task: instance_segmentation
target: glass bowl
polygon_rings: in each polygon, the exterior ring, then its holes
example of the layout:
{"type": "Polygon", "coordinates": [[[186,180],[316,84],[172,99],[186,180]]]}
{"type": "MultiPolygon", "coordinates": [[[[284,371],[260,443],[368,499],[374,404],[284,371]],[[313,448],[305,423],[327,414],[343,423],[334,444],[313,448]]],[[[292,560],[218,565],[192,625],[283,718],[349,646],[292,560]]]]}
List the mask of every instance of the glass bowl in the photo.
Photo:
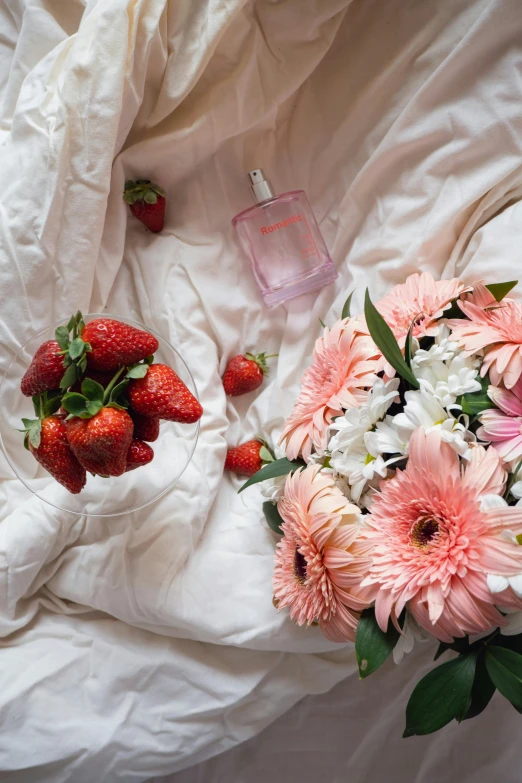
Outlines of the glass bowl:
{"type": "MultiPolygon", "coordinates": [[[[21,418],[34,418],[32,399],[21,394],[20,387],[21,380],[39,346],[45,341],[54,339],[55,327],[67,324],[67,319],[45,329],[34,336],[20,348],[7,368],[0,383],[0,444],[10,466],[20,481],[40,499],[56,508],[73,514],[106,517],[122,515],[140,510],[162,497],[175,485],[189,464],[196,446],[200,424],[183,424],[161,420],[159,438],[150,444],[154,451],[154,459],[149,463],[119,477],[104,478],[87,473],[87,483],[79,495],[71,494],[47,473],[24,446],[22,433],[16,430],[22,427],[21,418]]],[[[106,313],[92,313],[84,316],[85,322],[101,317],[117,320],[153,334],[158,339],[159,347],[155,355],[155,363],[165,363],[174,370],[197,399],[197,390],[190,370],[179,352],[155,331],[131,319],[106,313]]]]}

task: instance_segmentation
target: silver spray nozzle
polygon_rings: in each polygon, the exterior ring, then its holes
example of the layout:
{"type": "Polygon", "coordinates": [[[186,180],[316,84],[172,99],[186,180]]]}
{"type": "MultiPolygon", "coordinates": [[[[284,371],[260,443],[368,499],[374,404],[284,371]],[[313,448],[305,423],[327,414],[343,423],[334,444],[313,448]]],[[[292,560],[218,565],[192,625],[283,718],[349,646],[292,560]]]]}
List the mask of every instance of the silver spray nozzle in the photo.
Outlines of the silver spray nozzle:
{"type": "Polygon", "coordinates": [[[262,169],[256,169],[249,172],[248,175],[252,193],[257,204],[275,196],[272,186],[269,180],[265,178],[264,173],[262,169]]]}

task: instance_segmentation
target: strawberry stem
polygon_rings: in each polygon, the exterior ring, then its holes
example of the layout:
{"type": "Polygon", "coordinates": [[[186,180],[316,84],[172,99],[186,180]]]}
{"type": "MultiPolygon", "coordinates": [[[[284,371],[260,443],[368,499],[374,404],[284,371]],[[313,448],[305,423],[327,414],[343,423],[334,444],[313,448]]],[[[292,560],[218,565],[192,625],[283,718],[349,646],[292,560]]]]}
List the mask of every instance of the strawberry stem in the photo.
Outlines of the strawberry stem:
{"type": "Polygon", "coordinates": [[[104,404],[109,401],[111,393],[123,371],[127,368],[121,367],[114,376],[106,388],[104,394],[103,400],[104,404]]]}

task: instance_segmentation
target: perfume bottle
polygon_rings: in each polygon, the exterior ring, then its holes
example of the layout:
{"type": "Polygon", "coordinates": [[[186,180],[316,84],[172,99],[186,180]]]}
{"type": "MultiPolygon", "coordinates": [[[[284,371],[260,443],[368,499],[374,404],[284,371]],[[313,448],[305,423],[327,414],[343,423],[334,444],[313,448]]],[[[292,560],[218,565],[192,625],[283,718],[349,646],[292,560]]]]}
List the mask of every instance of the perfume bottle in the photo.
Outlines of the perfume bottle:
{"type": "Polygon", "coordinates": [[[256,205],[241,212],[231,220],[238,235],[239,240],[251,263],[255,277],[266,305],[273,306],[309,291],[321,288],[337,278],[337,272],[329,254],[304,190],[289,191],[276,196],[269,181],[265,177],[262,169],[256,169],[247,174],[256,205]]]}

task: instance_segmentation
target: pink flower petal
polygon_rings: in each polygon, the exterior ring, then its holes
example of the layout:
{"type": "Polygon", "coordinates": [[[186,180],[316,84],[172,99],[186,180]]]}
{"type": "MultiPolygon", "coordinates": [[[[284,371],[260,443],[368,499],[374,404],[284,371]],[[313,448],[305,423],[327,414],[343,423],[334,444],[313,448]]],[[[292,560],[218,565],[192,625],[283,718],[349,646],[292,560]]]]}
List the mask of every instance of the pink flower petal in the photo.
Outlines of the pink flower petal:
{"type": "Polygon", "coordinates": [[[513,417],[522,416],[522,400],[511,391],[497,387],[491,386],[488,389],[488,395],[493,402],[506,414],[513,417]]]}

